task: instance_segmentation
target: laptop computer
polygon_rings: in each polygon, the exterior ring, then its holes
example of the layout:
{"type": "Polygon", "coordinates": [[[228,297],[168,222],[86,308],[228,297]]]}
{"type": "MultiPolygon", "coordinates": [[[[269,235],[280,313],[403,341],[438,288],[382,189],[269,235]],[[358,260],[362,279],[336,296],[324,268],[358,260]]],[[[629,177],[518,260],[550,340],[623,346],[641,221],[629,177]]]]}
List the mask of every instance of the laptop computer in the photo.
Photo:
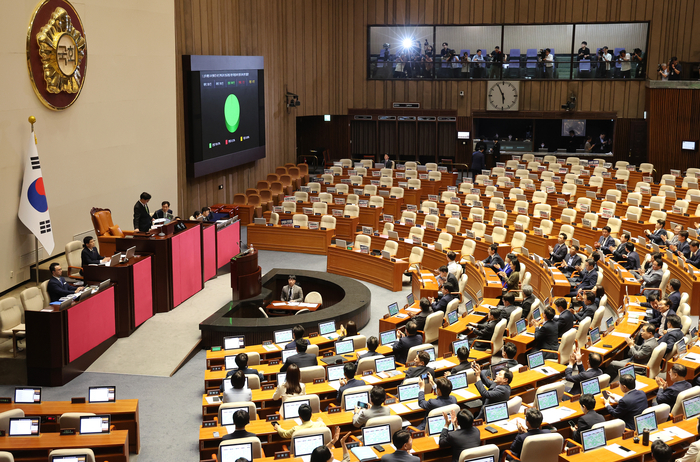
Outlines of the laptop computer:
{"type": "Polygon", "coordinates": [[[223,338],[224,350],[229,350],[240,349],[245,348],[245,336],[228,336],[223,338]]]}
{"type": "Polygon", "coordinates": [[[384,357],[375,359],[375,371],[377,374],[382,372],[394,370],[396,369],[395,361],[393,355],[388,357],[384,357]]]}
{"type": "Polygon", "coordinates": [[[582,381],[580,383],[581,394],[587,394],[596,395],[601,393],[600,386],[599,377],[593,377],[593,378],[582,381]]]}
{"type": "MultiPolygon", "coordinates": [[[[238,443],[240,444],[222,445],[219,449],[219,460],[222,462],[234,462],[242,458],[251,461],[253,460],[253,451],[252,447],[253,443],[238,443]]],[[[321,435],[321,446],[323,441],[321,435]]]]}
{"type": "MultiPolygon", "coordinates": [[[[365,427],[362,429],[363,445],[364,447],[376,446],[380,447],[385,444],[390,444],[392,437],[389,424],[384,424],[375,426],[365,427]]],[[[443,421],[444,423],[444,416],[443,421]]]]}
{"type": "Polygon", "coordinates": [[[339,365],[330,365],[326,368],[327,372],[327,377],[329,382],[339,380],[344,377],[344,363],[339,365]]]}
{"type": "Polygon", "coordinates": [[[461,340],[453,341],[452,344],[453,353],[456,354],[460,348],[464,346],[465,347],[469,350],[469,341],[468,339],[465,339],[461,340]]]}
{"type": "Polygon", "coordinates": [[[559,404],[558,394],[556,390],[553,390],[542,393],[536,395],[536,400],[538,409],[542,412],[543,411],[557,407],[559,404]]]}
{"type": "Polygon", "coordinates": [[[230,408],[221,409],[221,420],[220,425],[225,426],[230,425],[234,425],[233,420],[233,416],[238,410],[242,410],[248,412],[250,408],[246,407],[234,407],[230,408]]]}
{"type": "Polygon", "coordinates": [[[448,380],[452,383],[452,387],[453,391],[458,389],[467,388],[468,384],[466,372],[459,372],[461,373],[452,374],[447,376],[448,380]]]}
{"type": "Polygon", "coordinates": [[[302,404],[310,405],[310,399],[305,399],[303,400],[286,401],[282,405],[282,415],[285,420],[292,419],[299,417],[298,409],[302,404]]]}
{"type": "Polygon", "coordinates": [[[88,398],[88,403],[115,402],[116,400],[116,386],[102,386],[100,387],[89,387],[88,398]]]}
{"type": "Polygon", "coordinates": [[[40,432],[40,417],[23,417],[19,418],[9,418],[8,436],[39,436],[40,432]]]}
{"type": "Polygon", "coordinates": [[[398,314],[399,312],[399,307],[397,302],[393,302],[395,303],[391,303],[388,307],[388,311],[390,316],[394,316],[398,314]]]}
{"type": "Polygon", "coordinates": [[[14,395],[14,403],[38,404],[41,403],[41,388],[25,387],[16,387],[14,395]]]}
{"type": "Polygon", "coordinates": [[[79,430],[80,434],[106,434],[110,433],[110,415],[96,415],[94,416],[81,416],[80,419],[79,430]]]}
{"type": "Polygon", "coordinates": [[[683,410],[686,419],[688,419],[700,415],[700,396],[697,396],[687,399],[682,402],[683,410]]]}
{"type": "Polygon", "coordinates": [[[324,446],[324,439],[323,434],[317,434],[313,435],[307,435],[294,437],[292,438],[294,450],[294,457],[298,457],[307,456],[311,455],[314,449],[320,446],[324,446]]]}
{"type": "Polygon", "coordinates": [[[415,299],[413,293],[409,293],[406,297],[407,301],[407,303],[409,306],[409,307],[413,305],[415,301],[415,299]]]}
{"type": "Polygon", "coordinates": [[[400,402],[402,402],[417,399],[420,390],[419,383],[413,382],[415,383],[404,384],[406,385],[400,385],[397,387],[398,391],[398,397],[400,402]]]}
{"type": "Polygon", "coordinates": [[[644,430],[648,430],[650,433],[657,430],[658,426],[655,412],[651,412],[639,415],[634,417],[635,427],[638,435],[642,434],[644,430]]]}
{"type": "Polygon", "coordinates": [[[282,350],[281,355],[282,363],[285,363],[286,361],[289,357],[294,355],[298,353],[297,352],[296,349],[292,349],[288,350],[284,349],[286,350],[282,350]]]}
{"type": "Polygon", "coordinates": [[[458,310],[454,310],[450,312],[447,315],[448,324],[451,325],[455,324],[459,319],[460,317],[458,310]]]}
{"type": "Polygon", "coordinates": [[[516,329],[517,335],[519,335],[526,331],[527,327],[527,322],[526,320],[521,318],[521,319],[516,322],[516,329]]]}
{"type": "Polygon", "coordinates": [[[343,355],[354,352],[354,341],[350,339],[340,341],[336,341],[334,346],[336,355],[320,358],[326,364],[335,364],[339,361],[344,361],[343,355]]]}
{"type": "Polygon", "coordinates": [[[109,262],[104,265],[106,266],[115,266],[120,263],[122,254],[121,252],[116,252],[111,258],[109,262]]]}
{"type": "Polygon", "coordinates": [[[50,458],[49,462],[87,462],[87,457],[84,452],[79,454],[56,455],[50,458]]]}
{"type": "Polygon", "coordinates": [[[490,375],[492,380],[495,379],[496,375],[502,370],[508,370],[508,362],[506,361],[502,361],[498,363],[490,366],[490,375]]]}
{"type": "Polygon", "coordinates": [[[530,370],[536,370],[540,372],[548,375],[551,371],[544,367],[545,362],[542,351],[538,351],[527,355],[528,366],[530,370]]]}
{"type": "Polygon", "coordinates": [[[285,344],[291,342],[293,339],[293,333],[291,329],[285,329],[287,330],[274,331],[273,333],[274,343],[279,345],[280,344],[285,344]]]}
{"type": "Polygon", "coordinates": [[[277,386],[278,384],[278,386],[286,382],[286,372],[280,372],[276,374],[277,386]]]}
{"type": "MultiPolygon", "coordinates": [[[[444,427],[445,425],[445,418],[441,415],[436,415],[438,416],[428,417],[426,427],[428,431],[429,436],[439,435],[444,427]]],[[[452,424],[450,423],[447,430],[452,430],[452,424]]]]}
{"type": "Polygon", "coordinates": [[[584,452],[606,446],[607,442],[605,434],[605,428],[600,428],[590,429],[581,432],[580,436],[584,452]]]}
{"type": "Polygon", "coordinates": [[[538,320],[541,318],[540,307],[536,308],[532,311],[533,315],[533,319],[538,320]]]}
{"type": "Polygon", "coordinates": [[[124,261],[128,261],[129,260],[135,256],[136,247],[134,245],[126,250],[124,261]]]}
{"type": "Polygon", "coordinates": [[[364,392],[352,393],[344,393],[344,407],[345,411],[353,411],[355,407],[362,403],[369,404],[369,392],[365,391],[364,392]]]}
{"type": "Polygon", "coordinates": [[[486,423],[489,424],[509,419],[509,412],[507,402],[503,402],[484,406],[484,414],[486,423]]]}
{"type": "Polygon", "coordinates": [[[590,330],[589,335],[591,341],[591,345],[593,345],[599,341],[601,337],[600,336],[599,328],[597,327],[590,330]]]}
{"type": "Polygon", "coordinates": [[[330,339],[334,339],[340,336],[336,333],[336,325],[335,321],[329,321],[327,322],[319,323],[319,335],[323,336],[330,339]]]}

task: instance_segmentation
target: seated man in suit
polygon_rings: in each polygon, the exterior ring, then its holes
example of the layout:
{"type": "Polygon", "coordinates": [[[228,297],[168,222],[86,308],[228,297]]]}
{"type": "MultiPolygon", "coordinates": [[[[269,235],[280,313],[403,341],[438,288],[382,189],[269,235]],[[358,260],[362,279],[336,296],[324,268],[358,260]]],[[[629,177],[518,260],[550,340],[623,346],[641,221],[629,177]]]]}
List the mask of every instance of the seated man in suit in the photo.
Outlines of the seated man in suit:
{"type": "Polygon", "coordinates": [[[639,293],[648,297],[650,294],[658,292],[656,291],[646,289],[658,289],[662,281],[663,272],[662,267],[663,264],[661,259],[653,258],[651,267],[643,274],[641,278],[643,282],[639,293]]]}
{"type": "Polygon", "coordinates": [[[304,298],[302,289],[296,283],[296,279],[295,275],[288,275],[288,285],[284,286],[281,292],[281,301],[299,302],[303,302],[304,298]]]}
{"type": "Polygon", "coordinates": [[[677,244],[669,245],[669,249],[679,257],[682,255],[684,258],[688,258],[690,255],[690,246],[688,241],[689,235],[688,231],[684,230],[679,232],[678,236],[678,240],[677,244]]]}
{"type": "Polygon", "coordinates": [[[575,318],[573,311],[569,309],[566,300],[563,298],[559,298],[553,302],[559,313],[557,320],[558,333],[558,337],[561,337],[564,333],[573,328],[575,318]]]}
{"type": "Polygon", "coordinates": [[[248,438],[252,437],[256,437],[259,435],[246,431],[245,427],[249,424],[249,413],[245,410],[239,409],[234,413],[233,418],[233,422],[236,429],[231,433],[227,434],[222,437],[222,441],[233,439],[248,438]]]}
{"type": "Polygon", "coordinates": [[[585,371],[582,360],[583,356],[581,352],[580,348],[576,348],[570,357],[568,366],[565,370],[565,377],[567,381],[573,383],[572,388],[568,391],[572,395],[576,395],[581,393],[580,382],[602,375],[604,373],[600,368],[602,361],[602,356],[596,352],[591,352],[588,357],[588,362],[589,368],[585,371]],[[573,372],[575,366],[578,372],[575,376],[573,372]]]}
{"type": "Polygon", "coordinates": [[[582,263],[581,257],[578,255],[579,247],[578,245],[572,244],[569,248],[568,252],[559,266],[560,270],[565,276],[570,277],[571,275],[582,263]]]}
{"type": "Polygon", "coordinates": [[[545,260],[549,266],[553,266],[563,261],[566,256],[568,252],[566,245],[567,235],[564,233],[560,233],[558,236],[558,242],[554,247],[550,246],[548,248],[550,255],[548,260],[545,260]]]}
{"type": "MultiPolygon", "coordinates": [[[[414,362],[414,365],[408,368],[405,372],[406,378],[422,377],[424,374],[428,374],[430,377],[435,378],[436,374],[434,369],[427,366],[430,362],[430,356],[427,351],[423,350],[418,353],[414,362]]],[[[423,380],[429,381],[428,376],[423,380]]]]}
{"type": "Polygon", "coordinates": [[[390,415],[390,408],[383,406],[386,399],[386,392],[384,388],[380,386],[374,386],[370,392],[370,398],[371,408],[363,409],[356,406],[354,410],[353,421],[353,425],[357,428],[363,427],[369,419],[377,417],[385,417],[390,415]]]}
{"type": "Polygon", "coordinates": [[[634,277],[639,277],[637,272],[641,269],[640,257],[639,256],[635,249],[635,244],[631,242],[626,242],[625,247],[626,253],[624,257],[626,261],[622,261],[621,264],[624,268],[633,273],[634,277]]]}
{"type": "Polygon", "coordinates": [[[285,349],[296,349],[296,341],[300,341],[304,342],[309,343],[308,340],[304,339],[305,331],[304,327],[299,324],[292,328],[292,332],[294,339],[293,341],[286,344],[285,349]]]}
{"type": "Polygon", "coordinates": [[[424,297],[419,301],[419,305],[422,310],[415,316],[411,319],[417,324],[417,330],[423,331],[425,326],[426,319],[429,315],[433,313],[430,301],[424,297]]]}
{"type": "Polygon", "coordinates": [[[406,325],[406,334],[399,330],[397,331],[398,339],[394,345],[392,350],[395,357],[395,361],[405,365],[407,357],[408,351],[411,347],[419,345],[423,343],[422,335],[417,333],[417,324],[413,321],[409,321],[406,325]]]}
{"type": "Polygon", "coordinates": [[[383,158],[384,168],[391,169],[393,169],[395,165],[394,161],[390,159],[389,154],[387,153],[385,153],[383,158]]]}
{"type": "Polygon", "coordinates": [[[586,271],[580,283],[573,288],[569,295],[571,297],[576,297],[580,293],[587,290],[592,290],[596,286],[598,275],[597,266],[593,258],[586,259],[586,271]]]}
{"type": "Polygon", "coordinates": [[[479,429],[473,427],[474,416],[469,410],[463,409],[458,413],[453,410],[450,414],[444,413],[445,423],[440,434],[439,441],[440,448],[451,448],[452,456],[452,462],[458,462],[462,451],[480,446],[481,442],[479,429]],[[451,424],[453,431],[448,430],[451,424]]]}
{"type": "Polygon", "coordinates": [[[626,246],[630,239],[630,235],[627,233],[622,233],[620,236],[620,243],[616,248],[613,244],[609,248],[612,254],[612,257],[615,261],[626,260],[627,251],[626,246]]]}
{"type": "Polygon", "coordinates": [[[690,252],[688,257],[685,262],[692,265],[696,268],[700,268],[700,241],[694,240],[690,242],[689,248],[690,252]]]}
{"type": "Polygon", "coordinates": [[[617,405],[614,409],[610,404],[616,402],[615,398],[611,396],[604,400],[605,406],[612,419],[622,419],[625,423],[627,429],[635,429],[634,417],[641,414],[648,406],[646,395],[643,390],[637,390],[635,377],[631,375],[625,375],[620,378],[620,390],[624,395],[617,403],[617,405]]]}
{"type": "Polygon", "coordinates": [[[684,335],[681,329],[682,323],[680,317],[674,314],[666,317],[667,326],[668,326],[667,330],[661,331],[661,327],[658,335],[662,335],[657,342],[665,342],[667,346],[666,355],[672,350],[675,343],[679,341],[684,335]]]}
{"type": "Polygon", "coordinates": [[[680,280],[673,278],[669,280],[668,286],[666,292],[668,293],[667,298],[669,306],[669,309],[675,313],[678,309],[680,304],[681,294],[680,292],[681,284],[680,280]]]}
{"type": "Polygon", "coordinates": [[[590,291],[586,291],[583,295],[583,305],[579,311],[579,312],[574,314],[575,322],[577,324],[581,322],[588,317],[592,320],[596,310],[598,309],[598,305],[596,302],[596,296],[594,292],[590,291]]]}
{"type": "Polygon", "coordinates": [[[497,308],[490,308],[487,320],[477,324],[473,323],[469,323],[468,326],[472,333],[476,334],[476,339],[473,340],[471,344],[472,348],[482,351],[489,349],[489,344],[478,342],[481,340],[491,341],[496,326],[501,318],[501,310],[497,308]]]}
{"type": "Polygon", "coordinates": [[[337,402],[340,403],[344,391],[352,388],[366,385],[366,381],[359,379],[355,379],[355,376],[357,368],[354,362],[346,362],[343,368],[344,377],[339,380],[339,384],[340,386],[337,393],[337,402]]]}
{"type": "Polygon", "coordinates": [[[453,294],[457,289],[450,282],[446,282],[441,289],[442,296],[437,300],[431,297],[429,298],[433,312],[440,311],[446,314],[447,306],[448,304],[458,296],[453,294]]]}
{"type": "Polygon", "coordinates": [[[661,219],[658,219],[653,232],[646,230],[644,231],[646,236],[649,241],[654,243],[660,246],[666,245],[667,232],[664,228],[665,224],[665,220],[661,219]]]}
{"type": "MultiPolygon", "coordinates": [[[[505,369],[498,372],[493,380],[484,380],[481,374],[481,368],[479,364],[473,363],[472,368],[479,378],[475,385],[481,396],[484,406],[501,402],[505,402],[509,400],[511,392],[510,384],[513,378],[513,373],[509,370],[505,369]]],[[[476,419],[483,417],[483,407],[476,419]]]]}
{"type": "Polygon", "coordinates": [[[602,235],[597,242],[594,243],[594,248],[601,250],[604,254],[608,254],[612,253],[610,249],[611,246],[614,245],[614,239],[610,236],[611,228],[608,226],[604,226],[602,229],[602,235]]]}
{"type": "Polygon", "coordinates": [[[450,372],[453,373],[457,373],[465,371],[471,368],[471,363],[469,360],[469,355],[470,351],[468,347],[462,345],[457,351],[456,355],[460,362],[460,363],[452,368],[450,372]]]}
{"type": "MultiPolygon", "coordinates": [[[[439,288],[443,287],[444,284],[449,283],[454,287],[458,287],[458,281],[455,275],[449,271],[447,266],[444,265],[439,268],[438,273],[437,280],[439,288]]],[[[442,296],[440,293],[438,297],[439,300],[442,296]]]]}
{"type": "Polygon", "coordinates": [[[484,266],[492,269],[496,272],[501,271],[505,266],[504,261],[498,254],[499,245],[495,243],[489,246],[488,251],[489,256],[483,261],[484,266]]]}
{"type": "MultiPolygon", "coordinates": [[[[554,321],[555,314],[554,310],[550,305],[543,310],[543,315],[538,322],[533,319],[533,325],[537,325],[534,336],[534,344],[535,350],[550,350],[555,352],[559,349],[558,332],[558,325],[556,321],[554,321]]],[[[557,359],[557,353],[544,352],[543,355],[545,359],[557,359]]]]}
{"type": "Polygon", "coordinates": [[[670,387],[667,382],[658,375],[655,379],[659,387],[656,398],[656,404],[668,404],[672,410],[676,403],[679,393],[691,388],[692,384],[685,379],[687,374],[687,368],[683,365],[676,362],[668,372],[668,379],[674,383],[670,387]]]}
{"type": "Polygon", "coordinates": [[[170,205],[171,204],[167,201],[163,201],[161,205],[161,209],[157,210],[152,216],[153,219],[157,219],[168,218],[168,214],[172,218],[173,214],[171,210],[169,209],[170,205]]]}
{"type": "Polygon", "coordinates": [[[515,304],[515,300],[516,296],[515,292],[510,291],[502,296],[503,305],[501,308],[500,306],[502,318],[508,319],[509,321],[511,315],[519,306],[515,304]]]}
{"type": "Polygon", "coordinates": [[[437,398],[426,400],[425,397],[425,381],[419,381],[419,387],[418,405],[425,410],[426,419],[416,427],[421,430],[425,429],[428,413],[434,409],[453,404],[457,404],[457,398],[451,395],[452,389],[452,383],[445,377],[441,377],[434,381],[432,376],[428,374],[429,382],[437,398]]]}
{"type": "MultiPolygon", "coordinates": [[[[502,348],[501,353],[503,360],[500,364],[504,361],[507,365],[508,370],[509,369],[520,365],[515,358],[517,355],[517,347],[512,342],[506,342],[502,348]]],[[[480,377],[483,382],[486,382],[493,379],[490,374],[490,368],[488,368],[481,370],[480,377]]]]}
{"type": "Polygon", "coordinates": [[[395,452],[388,454],[382,456],[380,460],[383,462],[421,462],[420,458],[409,453],[412,449],[413,440],[409,431],[405,429],[401,429],[394,433],[392,438],[392,442],[396,450],[395,452]]]}
{"type": "Polygon", "coordinates": [[[657,347],[658,343],[654,336],[656,329],[653,324],[648,323],[643,325],[637,337],[641,340],[641,344],[629,337],[625,340],[630,349],[626,358],[622,360],[613,360],[607,368],[606,373],[611,376],[611,381],[616,378],[619,370],[624,367],[630,362],[642,365],[646,365],[651,357],[653,350],[657,347]]]}
{"type": "Polygon", "coordinates": [[[581,443],[581,432],[591,429],[595,424],[604,422],[605,418],[595,411],[596,401],[594,396],[590,394],[585,394],[581,396],[579,401],[583,415],[578,418],[576,426],[572,434],[572,439],[578,443],[581,443]]]}
{"type": "Polygon", "coordinates": [[[294,363],[300,368],[314,366],[318,365],[317,356],[310,354],[306,352],[308,345],[305,340],[296,340],[296,346],[297,354],[291,356],[287,358],[284,365],[280,368],[280,372],[286,372],[286,371],[290,364],[294,363]]]}
{"type": "Polygon", "coordinates": [[[283,439],[291,439],[296,431],[309,428],[324,428],[326,425],[320,416],[316,421],[311,421],[312,415],[312,408],[307,404],[302,404],[298,409],[299,418],[303,423],[294,426],[288,430],[283,429],[278,421],[273,421],[272,424],[279,436],[283,439]]]}
{"type": "MultiPolygon", "coordinates": [[[[226,378],[232,376],[237,370],[241,370],[244,375],[258,375],[262,383],[264,380],[264,375],[260,372],[255,369],[248,368],[248,361],[249,359],[247,353],[241,353],[236,356],[235,361],[238,368],[227,371],[226,378]]],[[[222,383],[220,387],[220,391],[224,392],[224,384],[222,383]]]]}
{"type": "Polygon", "coordinates": [[[533,295],[533,287],[528,284],[522,286],[523,300],[521,304],[522,310],[522,318],[525,319],[529,315],[532,305],[536,302],[537,298],[533,295]]]}
{"type": "Polygon", "coordinates": [[[147,205],[151,198],[150,194],[146,192],[141,193],[139,201],[136,202],[134,206],[133,219],[133,225],[134,229],[144,233],[149,231],[151,227],[153,219],[150,215],[149,210],[147,205]]]}
{"type": "Polygon", "coordinates": [[[54,262],[50,264],[49,268],[52,276],[48,283],[47,288],[50,300],[50,302],[54,302],[59,301],[60,298],[81,292],[85,287],[79,287],[77,288],[67,283],[62,276],[62,269],[59,263],[54,262]]]}
{"type": "Polygon", "coordinates": [[[372,357],[379,357],[383,356],[382,354],[375,352],[379,345],[379,339],[375,336],[370,336],[367,340],[366,345],[368,350],[364,355],[359,356],[358,363],[360,359],[372,357]]]}
{"type": "MultiPolygon", "coordinates": [[[[543,416],[539,410],[534,408],[528,408],[525,413],[526,428],[518,421],[518,433],[510,447],[510,451],[515,457],[520,458],[520,457],[525,440],[530,436],[542,434],[550,433],[550,430],[540,428],[543,420],[543,416]]],[[[507,454],[506,460],[515,460],[507,454]]]]}

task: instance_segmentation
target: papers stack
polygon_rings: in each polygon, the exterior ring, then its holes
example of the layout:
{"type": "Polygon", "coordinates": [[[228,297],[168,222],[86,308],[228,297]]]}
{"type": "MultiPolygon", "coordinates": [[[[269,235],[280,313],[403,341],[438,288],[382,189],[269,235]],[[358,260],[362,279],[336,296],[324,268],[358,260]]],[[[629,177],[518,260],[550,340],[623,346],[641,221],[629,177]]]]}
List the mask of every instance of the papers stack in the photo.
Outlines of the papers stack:
{"type": "Polygon", "coordinates": [[[408,402],[404,403],[406,407],[407,407],[411,410],[416,410],[420,409],[420,407],[418,403],[418,401],[410,401],[412,402],[408,402]]]}
{"type": "Polygon", "coordinates": [[[267,351],[277,351],[279,348],[274,344],[269,344],[267,345],[263,345],[263,348],[267,351]]]}
{"type": "Polygon", "coordinates": [[[457,390],[456,390],[451,393],[462,397],[466,399],[470,399],[478,397],[477,396],[477,395],[469,391],[465,388],[457,390]]]}
{"type": "Polygon", "coordinates": [[[555,423],[565,419],[570,415],[575,413],[576,411],[567,407],[559,407],[542,411],[543,421],[547,423],[555,423]]]}
{"type": "Polygon", "coordinates": [[[622,450],[619,444],[609,444],[604,448],[616,454],[625,458],[627,458],[635,454],[636,454],[636,452],[631,450],[622,450]]]}
{"type": "Polygon", "coordinates": [[[396,403],[388,406],[390,409],[394,411],[394,413],[398,414],[402,414],[409,413],[410,411],[411,410],[402,403],[396,403]]]}

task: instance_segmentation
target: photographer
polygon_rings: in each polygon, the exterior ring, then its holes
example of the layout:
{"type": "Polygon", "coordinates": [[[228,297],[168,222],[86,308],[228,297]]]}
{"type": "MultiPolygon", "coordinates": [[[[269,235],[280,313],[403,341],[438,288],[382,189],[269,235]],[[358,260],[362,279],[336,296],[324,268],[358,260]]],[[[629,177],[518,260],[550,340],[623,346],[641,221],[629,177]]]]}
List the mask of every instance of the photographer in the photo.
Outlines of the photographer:
{"type": "Polygon", "coordinates": [[[625,49],[621,50],[617,60],[620,64],[620,70],[621,78],[627,78],[627,79],[631,78],[631,64],[629,54],[628,56],[625,49]]]}
{"type": "Polygon", "coordinates": [[[461,76],[464,80],[469,78],[470,62],[469,52],[465,51],[461,58],[462,67],[461,72],[461,76]]]}
{"type": "Polygon", "coordinates": [[[396,66],[394,69],[393,76],[394,79],[405,78],[404,66],[405,66],[405,54],[397,54],[395,58],[396,66]]]}
{"type": "Polygon", "coordinates": [[[472,71],[473,78],[482,78],[485,65],[485,61],[482,55],[482,50],[478,49],[476,53],[472,58],[473,68],[473,73],[472,71]]]}
{"type": "Polygon", "coordinates": [[[668,67],[666,63],[663,63],[658,66],[657,72],[661,78],[662,81],[668,81],[669,79],[669,72],[668,67]]]}
{"type": "Polygon", "coordinates": [[[637,63],[635,78],[645,78],[645,64],[642,55],[642,50],[638,48],[635,48],[632,57],[633,62],[637,63]]]}
{"type": "Polygon", "coordinates": [[[489,78],[494,78],[500,81],[502,74],[503,54],[500,50],[498,46],[495,47],[491,54],[491,65],[489,73],[489,78]]]}
{"type": "Polygon", "coordinates": [[[542,60],[544,67],[544,78],[550,79],[554,79],[554,58],[549,48],[544,50],[544,57],[543,55],[542,60]]]}
{"type": "Polygon", "coordinates": [[[669,80],[681,80],[682,67],[680,63],[678,62],[678,58],[674,56],[671,59],[669,65],[669,74],[670,72],[669,80]]]}
{"type": "Polygon", "coordinates": [[[581,48],[577,51],[577,55],[578,61],[584,60],[585,59],[589,59],[590,61],[590,50],[587,46],[587,42],[582,40],[581,44],[581,48]]]}
{"type": "Polygon", "coordinates": [[[610,64],[612,60],[612,56],[608,51],[608,47],[604,46],[599,52],[598,59],[599,63],[599,77],[606,78],[610,77],[610,64]]]}
{"type": "Polygon", "coordinates": [[[451,77],[456,79],[460,77],[461,65],[461,61],[459,57],[454,50],[451,50],[450,58],[449,59],[451,63],[452,73],[451,77]]]}

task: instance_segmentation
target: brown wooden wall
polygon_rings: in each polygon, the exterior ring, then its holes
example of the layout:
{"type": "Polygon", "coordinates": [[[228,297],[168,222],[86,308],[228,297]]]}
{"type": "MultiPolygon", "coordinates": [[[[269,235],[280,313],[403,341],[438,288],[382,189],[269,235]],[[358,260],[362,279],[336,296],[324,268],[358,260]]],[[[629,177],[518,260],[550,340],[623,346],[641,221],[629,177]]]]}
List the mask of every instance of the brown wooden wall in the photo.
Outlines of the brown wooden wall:
{"type": "Polygon", "coordinates": [[[690,167],[696,167],[700,166],[699,152],[681,151],[681,141],[700,141],[700,90],[674,89],[655,89],[647,88],[648,118],[648,156],[649,162],[654,164],[657,176],[663,173],[669,173],[670,168],[684,170],[690,167]]]}
{"type": "MultiPolygon", "coordinates": [[[[180,203],[188,212],[204,205],[232,200],[233,194],[252,186],[276,166],[295,159],[296,116],[329,114],[346,116],[349,108],[387,108],[395,101],[418,101],[426,109],[456,110],[460,117],[471,117],[472,111],[484,110],[486,82],[458,82],[370,81],[366,80],[367,24],[480,24],[650,21],[648,69],[653,72],[655,64],[675,55],[682,61],[700,61],[700,37],[692,31],[700,26],[700,2],[692,0],[307,0],[175,0],[177,71],[178,89],[182,86],[180,56],[184,54],[261,55],[265,57],[267,158],[252,164],[198,179],[186,179],[183,126],[182,95],[178,93],[178,186],[180,203]],[[287,115],[283,97],[285,88],[299,95],[301,106],[287,115]]],[[[582,111],[616,111],[618,118],[638,119],[643,117],[645,90],[643,82],[600,82],[539,81],[522,83],[521,111],[557,111],[572,90],[578,95],[578,109],[582,111]]]]}

